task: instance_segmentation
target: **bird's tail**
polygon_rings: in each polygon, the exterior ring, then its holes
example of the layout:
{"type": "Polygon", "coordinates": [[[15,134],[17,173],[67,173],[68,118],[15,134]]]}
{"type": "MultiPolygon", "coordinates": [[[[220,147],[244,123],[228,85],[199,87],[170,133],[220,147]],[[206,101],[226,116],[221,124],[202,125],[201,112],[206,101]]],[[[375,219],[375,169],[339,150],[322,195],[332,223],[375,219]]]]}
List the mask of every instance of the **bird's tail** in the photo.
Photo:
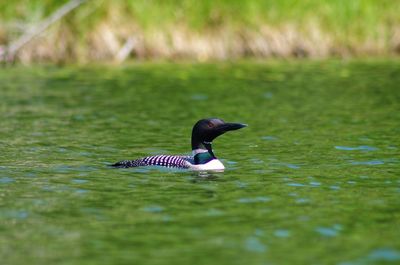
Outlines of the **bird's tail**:
{"type": "Polygon", "coordinates": [[[142,159],[137,159],[139,160],[128,160],[120,161],[116,163],[111,165],[112,167],[121,168],[125,168],[136,167],[141,166],[141,163],[140,163],[142,159]]]}

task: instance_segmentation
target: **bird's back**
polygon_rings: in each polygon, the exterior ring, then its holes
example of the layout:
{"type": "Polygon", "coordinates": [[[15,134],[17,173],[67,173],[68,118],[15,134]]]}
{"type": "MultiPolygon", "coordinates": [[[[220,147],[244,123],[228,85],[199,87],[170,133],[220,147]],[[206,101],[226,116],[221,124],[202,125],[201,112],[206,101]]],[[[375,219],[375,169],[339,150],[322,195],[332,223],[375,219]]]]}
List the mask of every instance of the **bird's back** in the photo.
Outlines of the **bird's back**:
{"type": "Polygon", "coordinates": [[[144,166],[162,166],[172,168],[179,168],[186,169],[190,167],[193,162],[193,158],[190,156],[185,156],[165,155],[157,155],[153,156],[149,156],[142,158],[134,160],[126,160],[118,162],[112,165],[113,167],[126,168],[144,166]]]}

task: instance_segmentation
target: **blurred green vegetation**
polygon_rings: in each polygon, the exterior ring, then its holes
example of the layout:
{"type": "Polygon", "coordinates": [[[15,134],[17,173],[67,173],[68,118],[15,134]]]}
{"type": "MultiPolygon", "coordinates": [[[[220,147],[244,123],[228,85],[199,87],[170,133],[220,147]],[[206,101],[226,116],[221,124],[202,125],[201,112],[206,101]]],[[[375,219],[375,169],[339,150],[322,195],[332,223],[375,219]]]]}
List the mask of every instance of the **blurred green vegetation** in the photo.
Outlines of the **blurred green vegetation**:
{"type": "MultiPolygon", "coordinates": [[[[325,39],[337,46],[339,50],[344,47],[351,53],[364,43],[368,42],[367,49],[379,54],[398,53],[400,49],[400,0],[301,0],[246,0],[205,0],[201,1],[191,0],[152,0],[118,0],[114,1],[100,0],[89,0],[66,17],[58,25],[58,30],[66,30],[73,36],[75,44],[85,45],[85,41],[92,32],[98,29],[99,25],[108,25],[119,30],[135,27],[135,32],[140,31],[144,37],[159,32],[171,32],[171,29],[182,28],[197,34],[222,29],[232,35],[239,34],[243,31],[259,33],[261,27],[266,26],[282,33],[282,27],[290,25],[301,35],[305,35],[305,39],[310,39],[309,35],[314,35],[313,42],[319,38],[314,36],[323,33],[325,39]]],[[[61,6],[68,1],[44,0],[21,0],[9,1],[1,0],[0,5],[0,44],[9,43],[30,26],[34,25],[48,16],[61,6]]]]}

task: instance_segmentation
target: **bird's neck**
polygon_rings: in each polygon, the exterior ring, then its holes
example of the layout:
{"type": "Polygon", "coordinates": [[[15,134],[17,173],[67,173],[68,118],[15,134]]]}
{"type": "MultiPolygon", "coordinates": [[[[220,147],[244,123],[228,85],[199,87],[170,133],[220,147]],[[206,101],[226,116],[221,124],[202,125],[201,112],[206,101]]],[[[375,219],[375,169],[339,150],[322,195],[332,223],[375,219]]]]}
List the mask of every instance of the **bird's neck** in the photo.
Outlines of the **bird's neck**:
{"type": "Polygon", "coordinates": [[[193,149],[194,164],[197,165],[201,164],[205,164],[216,158],[212,152],[210,153],[208,150],[204,149],[195,149],[194,151],[193,149]]]}
{"type": "Polygon", "coordinates": [[[192,152],[194,159],[195,164],[204,164],[216,158],[213,152],[211,143],[207,142],[203,142],[195,145],[192,145],[192,152]]]}

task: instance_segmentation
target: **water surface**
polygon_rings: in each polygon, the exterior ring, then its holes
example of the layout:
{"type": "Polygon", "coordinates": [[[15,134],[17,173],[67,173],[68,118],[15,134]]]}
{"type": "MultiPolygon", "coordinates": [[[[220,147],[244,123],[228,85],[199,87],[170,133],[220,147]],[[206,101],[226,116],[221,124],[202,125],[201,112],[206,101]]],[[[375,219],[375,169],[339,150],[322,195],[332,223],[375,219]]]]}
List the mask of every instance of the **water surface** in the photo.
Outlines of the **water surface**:
{"type": "Polygon", "coordinates": [[[3,68],[0,72],[0,149],[0,256],[3,264],[84,264],[380,264],[400,264],[400,104],[400,63],[392,61],[355,61],[351,62],[290,62],[201,65],[146,64],[121,67],[71,67],[3,68]],[[190,128],[199,118],[219,117],[228,121],[248,123],[250,127],[221,136],[214,143],[215,153],[228,167],[224,173],[201,174],[152,168],[112,169],[106,166],[119,160],[155,154],[190,154],[190,128]]]}

